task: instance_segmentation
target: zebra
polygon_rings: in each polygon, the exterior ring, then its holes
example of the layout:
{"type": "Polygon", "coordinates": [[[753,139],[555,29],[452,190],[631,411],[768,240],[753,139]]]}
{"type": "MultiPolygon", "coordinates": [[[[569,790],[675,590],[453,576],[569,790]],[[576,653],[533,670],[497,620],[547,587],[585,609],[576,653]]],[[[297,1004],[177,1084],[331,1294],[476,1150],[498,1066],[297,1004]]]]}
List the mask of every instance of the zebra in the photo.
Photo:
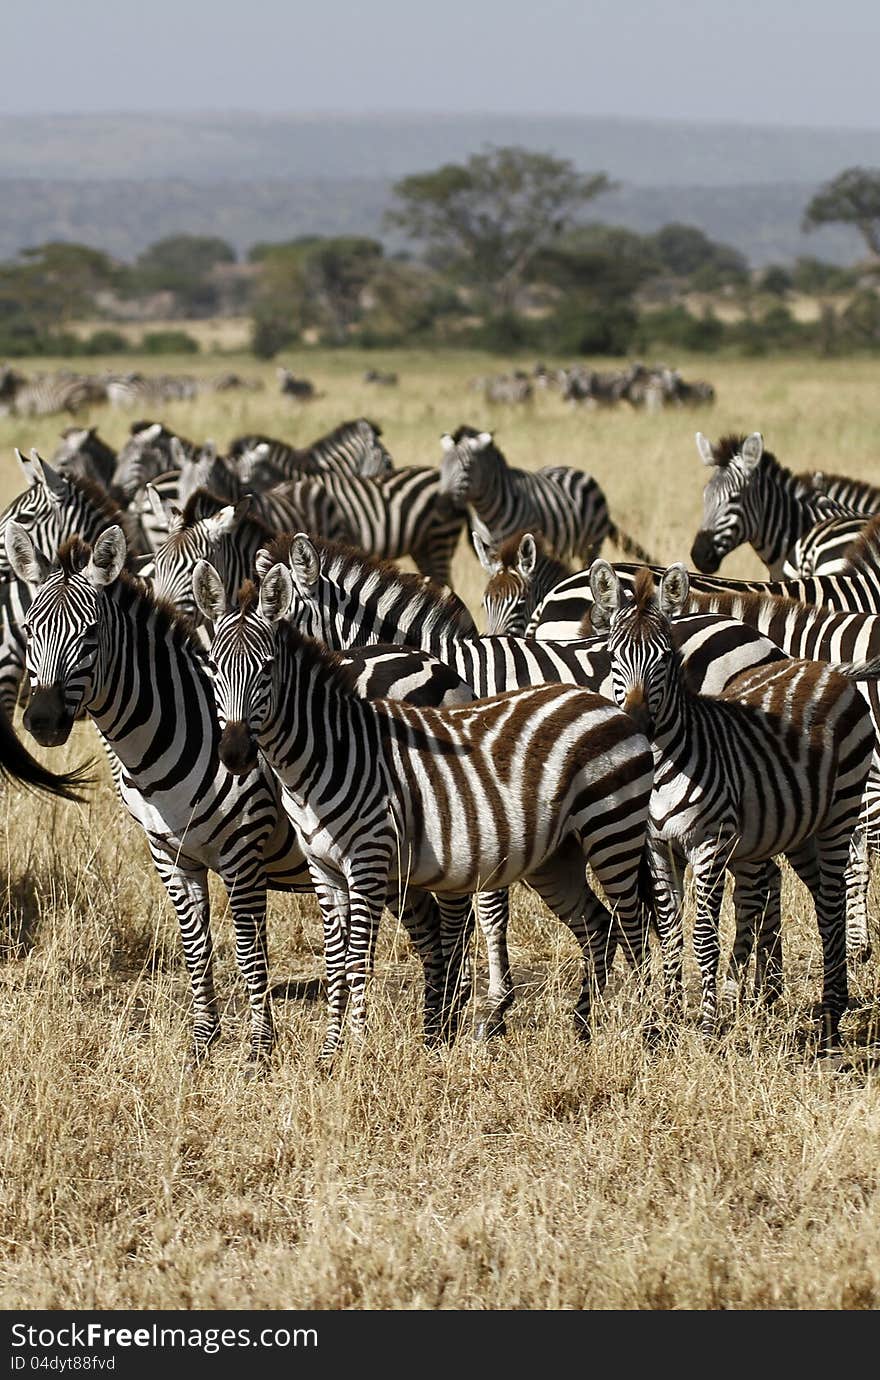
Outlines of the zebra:
{"type": "Polygon", "coordinates": [[[17,388],[8,406],[12,415],[23,417],[47,416],[63,412],[75,415],[91,405],[106,400],[106,395],[101,385],[95,379],[74,374],[60,373],[36,375],[22,382],[17,388]]]}
{"type": "MultiPolygon", "coordinates": [[[[297,629],[338,651],[371,643],[404,645],[427,651],[451,667],[481,697],[542,683],[566,683],[606,695],[611,692],[607,654],[600,639],[551,644],[510,637],[475,636],[469,614],[465,622],[459,602],[443,591],[351,549],[311,540],[303,533],[279,538],[257,556],[256,567],[261,580],[277,562],[289,563],[296,592],[290,614],[297,629]]],[[[676,631],[694,688],[712,693],[722,690],[731,677],[749,666],[782,659],[785,654],[768,639],[735,621],[711,617],[679,621],[676,631]]],[[[480,899],[479,920],[487,948],[490,977],[486,1018],[478,1023],[478,1035],[502,1034],[505,1014],[514,1000],[506,938],[507,899],[495,894],[480,899]]]]}
{"type": "Polygon", "coordinates": [[[202,449],[195,443],[173,433],[160,422],[142,420],[132,423],[129,438],[118,454],[116,467],[111,480],[110,488],[115,498],[122,504],[129,504],[140,489],[160,475],[180,466],[181,457],[196,458],[202,449]]]}
{"type": "Polygon", "coordinates": [[[815,525],[798,540],[790,556],[789,565],[801,577],[847,573],[853,568],[876,569],[880,575],[880,561],[878,557],[878,520],[860,515],[853,517],[839,516],[825,519],[815,525]]]}
{"type": "Polygon", "coordinates": [[[605,496],[594,477],[570,467],[546,467],[534,473],[511,467],[494,442],[492,434],[461,425],[454,433],[440,438],[444,453],[441,469],[440,492],[457,505],[469,509],[472,530],[476,531],[484,543],[497,546],[522,529],[540,533],[558,559],[592,559],[606,536],[617,542],[623,552],[650,561],[643,549],[611,521],[605,496]]]}
{"type": "Polygon", "coordinates": [[[51,460],[53,467],[60,472],[71,473],[92,481],[109,490],[117,461],[117,452],[99,437],[96,427],[68,427],[61,434],[61,443],[56,449],[51,460]]]}
{"type": "Polygon", "coordinates": [[[399,382],[399,378],[397,373],[393,371],[382,371],[375,369],[367,369],[363,375],[363,382],[386,387],[391,387],[396,386],[399,382]]]}
{"type": "MultiPolygon", "coordinates": [[[[876,613],[880,604],[880,573],[875,573],[870,566],[860,567],[853,561],[844,573],[775,581],[747,581],[718,576],[690,575],[691,593],[743,595],[754,594],[801,604],[820,606],[836,612],[876,613]]],[[[592,602],[588,571],[579,571],[568,575],[552,588],[533,612],[526,627],[526,635],[541,640],[566,640],[583,635],[584,621],[592,602]]],[[[615,563],[615,568],[622,577],[632,580],[638,567],[630,563],[615,563]]],[[[656,577],[663,573],[661,566],[649,565],[656,577]]]]}
{"type": "Polygon", "coordinates": [[[540,686],[451,710],[418,710],[388,701],[371,702],[357,697],[333,654],[286,622],[295,591],[288,566],[278,563],[265,574],[260,588],[217,619],[222,583],[209,565],[199,564],[194,579],[194,597],[216,624],[211,653],[223,759],[232,771],[249,771],[262,751],[282,782],[286,805],[303,838],[324,918],[330,1020],[322,1054],[329,1058],[340,1046],[347,997],[354,1032],[362,1035],[366,1017],[366,991],[381,908],[390,889],[414,886],[457,897],[526,879],[578,937],[585,972],[575,1014],[578,1033],[589,1039],[592,983],[602,992],[612,918],[585,881],[588,861],[604,890],[638,968],[646,953],[636,883],[653,772],[650,748],[625,715],[597,695],[570,687],[540,686]]]}
{"type": "MultiPolygon", "coordinates": [[[[593,624],[606,630],[614,700],[652,740],[656,770],[648,837],[648,852],[660,928],[666,998],[673,1012],[681,1003],[682,873],[685,863],[692,867],[696,893],[694,945],[701,972],[701,1027],[707,1037],[716,1033],[719,949],[718,928],[725,869],[763,898],[766,891],[766,866],[775,854],[786,853],[814,899],[824,962],[820,1047],[825,1053],[839,1048],[839,1021],[847,1003],[844,890],[850,840],[857,823],[874,746],[874,735],[867,707],[852,682],[827,665],[792,660],[743,673],[717,699],[691,694],[683,678],[669,623],[688,606],[688,574],[683,564],[665,571],[656,595],[651,571],[638,572],[632,598],[625,597],[613,567],[599,559],[590,571],[594,597],[593,624]]],[[[767,976],[772,991],[778,980],[772,970],[767,976]]]]}
{"type": "Polygon", "coordinates": [[[765,450],[761,433],[755,432],[746,437],[734,435],[724,436],[714,447],[700,431],[695,437],[700,458],[712,471],[704,489],[702,524],[692,544],[691,559],[697,570],[708,575],[717,572],[725,555],[744,542],[750,543],[774,580],[797,572],[786,564],[798,539],[824,518],[854,516],[843,505],[812,489],[765,450]]]}
{"type": "Polygon", "coordinates": [[[137,406],[151,407],[170,402],[191,400],[197,397],[200,389],[199,381],[192,376],[178,375],[144,375],[138,372],[132,371],[125,373],[113,373],[105,376],[104,383],[107,399],[112,406],[126,408],[137,406]]]}
{"type": "MultiPolygon", "coordinates": [[[[5,542],[17,576],[35,592],[27,617],[27,665],[32,688],[24,725],[45,747],[65,743],[75,718],[86,712],[119,765],[115,781],[124,806],[145,831],[153,862],[178,916],[193,1000],[192,1058],[200,1064],[221,1031],[212,975],[208,871],[215,871],[226,885],[235,924],[237,960],[248,987],[251,1016],[250,1065],[266,1061],[275,1039],[268,993],[265,929],[265,888],[311,892],[312,884],[299,839],[282,810],[278,784],[262,763],[244,778],[232,777],[218,756],[220,735],[205,655],[190,626],[123,568],[126,554],[123,530],[114,525],[100,534],[92,547],[74,537],[62,546],[53,567],[22,527],[10,522],[5,542]]],[[[364,649],[346,658],[356,688],[385,694],[404,687],[401,656],[390,669],[387,649],[364,649]]],[[[435,922],[424,897],[415,892],[401,916],[423,955],[435,922]]],[[[456,923],[461,943],[466,939],[465,910],[458,903],[446,906],[445,924],[456,923]]],[[[419,688],[423,703],[428,698],[424,681],[419,688]]]]}
{"type": "Polygon", "coordinates": [[[487,547],[475,530],[471,537],[479,560],[489,576],[482,602],[486,618],[486,633],[524,636],[529,619],[551,589],[568,576],[568,567],[549,553],[542,538],[529,532],[516,533],[496,549],[487,547]]]}
{"type": "Polygon", "coordinates": [[[280,392],[284,395],[293,397],[299,400],[312,400],[318,396],[314,384],[308,379],[295,376],[291,371],[279,365],[276,371],[280,392]]]}
{"type": "Polygon", "coordinates": [[[344,422],[303,449],[298,449],[282,441],[260,434],[248,434],[237,437],[230,443],[228,455],[241,482],[246,486],[267,487],[287,479],[327,470],[340,470],[374,478],[392,473],[394,468],[391,456],[381,441],[381,427],[364,417],[344,422]]]}
{"type": "MultiPolygon", "coordinates": [[[[728,582],[691,576],[689,580],[688,612],[735,618],[770,639],[789,657],[838,664],[880,657],[880,614],[836,609],[818,602],[823,584],[836,589],[845,577],[817,577],[808,584],[817,601],[808,605],[784,593],[799,587],[796,581],[750,587],[742,582],[728,582]]],[[[853,836],[847,904],[847,945],[853,961],[865,962],[871,953],[867,897],[870,853],[880,850],[880,689],[874,680],[859,681],[859,689],[868,703],[876,734],[875,755],[864,798],[861,821],[853,836]]],[[[592,622],[593,596],[587,573],[571,577],[545,600],[531,629],[535,636],[555,646],[558,640],[587,635],[595,630],[592,622]]],[[[621,565],[614,568],[622,584],[631,587],[638,576],[638,567],[621,565]]]]}

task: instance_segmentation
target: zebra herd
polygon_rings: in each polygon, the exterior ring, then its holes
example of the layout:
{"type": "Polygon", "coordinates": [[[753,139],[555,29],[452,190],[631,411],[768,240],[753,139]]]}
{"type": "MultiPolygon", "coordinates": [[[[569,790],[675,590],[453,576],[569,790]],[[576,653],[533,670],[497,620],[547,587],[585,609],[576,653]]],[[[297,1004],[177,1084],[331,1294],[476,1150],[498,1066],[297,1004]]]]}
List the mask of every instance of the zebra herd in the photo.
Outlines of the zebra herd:
{"type": "Polygon", "coordinates": [[[712,384],[703,380],[686,381],[678,369],[662,364],[647,365],[637,360],[623,369],[599,370],[578,364],[553,370],[538,362],[532,371],[517,369],[511,373],[471,379],[471,387],[482,392],[487,402],[495,404],[531,403],[537,389],[558,389],[563,400],[590,408],[607,408],[626,401],[635,410],[657,412],[667,407],[706,406],[715,403],[715,391],[712,384]]]}
{"type": "MultiPolygon", "coordinates": [[[[793,475],[764,450],[761,434],[696,443],[710,474],[691,560],[704,575],[660,566],[613,521],[596,478],[561,465],[522,471],[509,463],[491,434],[464,425],[442,437],[437,465],[396,468],[375,424],[358,417],[301,449],[264,435],[238,436],[224,451],[174,434],[160,422],[138,422],[118,455],[91,429],[66,434],[52,462],[18,456],[28,485],[0,517],[0,747],[26,675],[25,728],[47,748],[65,743],[79,717],[95,722],[124,805],[145,831],[153,861],[177,915],[193,997],[193,1059],[201,1061],[221,1031],[213,974],[208,875],[217,872],[227,889],[251,1013],[249,1064],[263,1067],[275,1044],[266,936],[266,889],[314,892],[322,914],[329,1011],[323,1059],[366,1030],[368,982],[383,908],[400,917],[423,967],[425,1040],[452,1040],[472,991],[470,947],[475,914],[487,948],[489,986],[475,1030],[501,1035],[514,997],[507,936],[509,887],[525,880],[575,935],[584,961],[574,1027],[585,1040],[618,946],[633,969],[650,1031],[682,1019],[684,868],[694,871],[701,1030],[709,1038],[719,1029],[719,912],[727,872],[733,877],[736,933],[724,994],[738,1000],[754,948],[757,993],[770,1001],[782,991],[780,871],[775,859],[784,854],[812,894],[824,963],[818,1045],[835,1053],[848,998],[847,963],[869,957],[868,855],[880,846],[880,620],[871,491],[839,476],[793,475]],[[487,575],[485,634],[450,585],[451,557],[466,528],[487,575]],[[717,576],[725,554],[748,541],[782,581],[747,584],[717,576]],[[650,998],[651,923],[659,933],[664,999],[650,998]],[[641,564],[612,566],[598,554],[606,537],[641,564]],[[800,552],[808,552],[809,576],[796,570],[800,552]],[[418,575],[393,564],[408,556],[418,575]]],[[[75,795],[84,782],[47,773],[44,788],[75,795]]]]}
{"type": "Polygon", "coordinates": [[[0,367],[0,414],[22,417],[46,416],[65,412],[73,416],[95,405],[108,404],[114,408],[156,408],[171,402],[194,399],[202,393],[223,392],[233,389],[259,390],[263,385],[261,380],[249,379],[230,371],[212,378],[200,378],[190,375],[155,374],[146,375],[136,371],[87,374],[64,370],[27,376],[5,362],[0,367]]]}

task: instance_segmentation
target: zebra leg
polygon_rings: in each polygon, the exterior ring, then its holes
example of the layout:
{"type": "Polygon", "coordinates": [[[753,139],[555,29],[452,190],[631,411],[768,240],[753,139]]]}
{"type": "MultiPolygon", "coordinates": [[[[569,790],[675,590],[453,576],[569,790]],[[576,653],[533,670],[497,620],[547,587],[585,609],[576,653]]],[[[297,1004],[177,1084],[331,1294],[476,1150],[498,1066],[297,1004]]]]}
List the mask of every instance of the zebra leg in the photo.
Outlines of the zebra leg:
{"type": "Polygon", "coordinates": [[[509,919],[509,892],[504,890],[480,893],[477,899],[477,912],[480,928],[486,944],[489,973],[489,985],[485,1000],[484,1013],[475,1026],[475,1038],[482,1040],[506,1034],[506,1014],[515,1000],[507,939],[509,919]]]}
{"type": "Polygon", "coordinates": [[[327,984],[328,1022],[326,1034],[319,1057],[320,1061],[330,1061],[342,1042],[344,1020],[348,999],[345,965],[349,928],[349,907],[347,890],[329,881],[309,862],[309,866],[322,915],[326,980],[327,984]]]}
{"type": "Polygon", "coordinates": [[[233,917],[237,964],[247,986],[251,1018],[251,1048],[248,1063],[254,1068],[268,1060],[275,1042],[274,1024],[269,993],[266,917],[266,879],[261,869],[245,881],[240,872],[230,882],[224,877],[233,917]]]}
{"type": "Polygon", "coordinates": [[[823,957],[823,990],[820,1011],[820,1053],[836,1051],[840,1047],[839,1023],[848,1001],[848,989],[846,959],[846,911],[845,878],[850,837],[830,834],[808,840],[800,849],[788,854],[792,865],[813,896],[823,957]]]}
{"type": "Polygon", "coordinates": [[[349,997],[349,1025],[356,1039],[363,1040],[366,1030],[366,1001],[368,980],[372,973],[375,948],[380,920],[388,887],[388,875],[390,867],[390,853],[380,848],[370,850],[369,860],[359,867],[357,859],[353,860],[348,875],[349,924],[345,960],[345,974],[349,997]]]}
{"type": "Polygon", "coordinates": [[[782,990],[781,904],[781,878],[778,866],[771,860],[760,861],[732,862],[730,868],[734,878],[734,904],[736,916],[736,931],[724,989],[724,1004],[726,1009],[733,1009],[743,998],[747,965],[757,938],[755,981],[755,995],[769,1002],[777,1000],[782,990]]]}
{"type": "Polygon", "coordinates": [[[696,913],[693,932],[694,948],[701,975],[701,1032],[706,1039],[713,1039],[717,1032],[718,973],[720,953],[719,926],[726,867],[731,851],[729,844],[722,835],[702,842],[689,851],[689,860],[693,870],[696,898],[696,913]]]}
{"type": "Polygon", "coordinates": [[[411,888],[400,910],[400,918],[422,963],[424,976],[424,1039],[427,1044],[436,1045],[441,1039],[444,1027],[446,984],[446,968],[441,939],[440,912],[435,898],[429,893],[411,888]]]}
{"type": "Polygon", "coordinates": [[[193,1061],[197,1065],[203,1061],[210,1047],[220,1035],[220,1023],[213,978],[213,947],[210,926],[210,910],[207,869],[196,866],[188,869],[178,860],[172,864],[163,856],[154,854],[154,864],[178,915],[185,961],[190,978],[193,1006],[193,1061]]]}
{"type": "Polygon", "coordinates": [[[548,906],[572,931],[580,946],[584,962],[582,985],[574,1013],[575,1031],[585,1043],[591,1040],[591,1019],[594,989],[597,994],[603,993],[607,981],[608,953],[612,943],[612,922],[610,913],[587,884],[583,851],[574,840],[568,840],[554,856],[526,879],[548,906]]]}
{"type": "Polygon", "coordinates": [[[474,926],[474,898],[468,895],[463,897],[440,896],[436,898],[440,913],[440,930],[445,969],[443,996],[443,1032],[446,1039],[453,1040],[458,1032],[462,1014],[471,997],[473,984],[470,949],[474,926]]]}
{"type": "Polygon", "coordinates": [[[660,935],[663,975],[664,1004],[667,1021],[678,1022],[682,1021],[684,1010],[683,987],[683,952],[684,948],[683,919],[684,902],[683,861],[675,852],[670,844],[650,832],[645,845],[654,901],[654,910],[660,935]]]}
{"type": "Polygon", "coordinates": [[[847,941],[847,957],[857,963],[867,962],[872,953],[868,924],[868,890],[870,874],[868,839],[864,825],[860,823],[854,832],[851,840],[846,875],[847,941]]]}

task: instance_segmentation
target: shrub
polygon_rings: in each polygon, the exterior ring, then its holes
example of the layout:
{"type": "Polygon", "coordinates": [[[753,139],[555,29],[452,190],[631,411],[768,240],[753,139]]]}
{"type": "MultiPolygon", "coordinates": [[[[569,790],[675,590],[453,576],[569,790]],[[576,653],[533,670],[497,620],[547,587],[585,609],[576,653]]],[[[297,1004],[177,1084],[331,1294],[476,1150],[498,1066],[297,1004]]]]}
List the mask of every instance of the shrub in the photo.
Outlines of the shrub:
{"type": "Polygon", "coordinates": [[[200,348],[198,341],[185,331],[172,329],[147,333],[143,336],[140,347],[143,352],[156,355],[166,354],[197,353],[200,348]]]}

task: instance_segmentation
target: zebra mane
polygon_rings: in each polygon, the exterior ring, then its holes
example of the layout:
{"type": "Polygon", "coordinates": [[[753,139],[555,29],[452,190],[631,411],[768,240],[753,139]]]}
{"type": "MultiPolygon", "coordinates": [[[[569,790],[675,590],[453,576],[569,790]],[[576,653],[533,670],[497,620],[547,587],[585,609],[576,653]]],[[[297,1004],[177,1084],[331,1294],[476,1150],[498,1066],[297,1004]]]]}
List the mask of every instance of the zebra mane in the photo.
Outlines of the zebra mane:
{"type": "MultiPolygon", "coordinates": [[[[373,575],[382,586],[408,605],[418,603],[421,610],[435,614],[465,634],[473,630],[473,620],[470,612],[458,596],[419,575],[402,571],[391,561],[369,556],[357,548],[316,538],[310,538],[320,558],[322,574],[344,588],[352,586],[368,575],[373,575]]],[[[288,564],[294,535],[285,533],[274,538],[266,548],[270,564],[288,564]]]]}
{"type": "MultiPolygon", "coordinates": [[[[533,538],[538,557],[544,557],[553,558],[553,554],[544,537],[540,532],[522,529],[505,538],[495,549],[495,557],[505,567],[515,567],[519,556],[519,545],[523,537],[530,534],[533,538]]],[[[568,573],[569,573],[563,562],[557,563],[568,573]]]]}
{"type": "Polygon", "coordinates": [[[357,427],[362,423],[370,427],[376,437],[382,436],[381,427],[369,418],[362,416],[344,421],[329,432],[317,438],[307,446],[305,450],[310,450],[315,446],[336,441],[350,430],[357,427]]]}
{"type": "Polygon", "coordinates": [[[859,568],[866,562],[872,567],[876,565],[878,553],[880,546],[880,514],[874,517],[866,520],[859,535],[854,540],[846,553],[846,563],[848,568],[852,569],[859,568]]]}
{"type": "Polygon", "coordinates": [[[649,567],[641,566],[636,573],[633,588],[633,600],[639,613],[645,612],[649,606],[656,603],[656,592],[653,572],[649,567]]]}
{"type": "Polygon", "coordinates": [[[747,437],[736,433],[731,433],[720,438],[712,447],[712,454],[717,467],[726,468],[730,463],[741,451],[747,437]]]}
{"type": "MultiPolygon", "coordinates": [[[[214,515],[225,507],[234,506],[234,501],[216,494],[208,488],[200,488],[193,491],[187,500],[181,512],[182,531],[214,515]]],[[[275,531],[256,514],[248,512],[241,520],[239,525],[250,524],[264,535],[268,543],[275,535],[275,531]]]]}
{"type": "MultiPolygon", "coordinates": [[[[125,608],[137,603],[145,604],[156,614],[160,628],[168,630],[179,645],[185,645],[204,664],[207,655],[190,618],[173,603],[155,594],[149,584],[134,574],[125,567],[110,587],[116,593],[125,608]]],[[[81,573],[92,554],[92,546],[75,535],[63,542],[59,548],[56,561],[66,581],[73,575],[81,573]]]]}

